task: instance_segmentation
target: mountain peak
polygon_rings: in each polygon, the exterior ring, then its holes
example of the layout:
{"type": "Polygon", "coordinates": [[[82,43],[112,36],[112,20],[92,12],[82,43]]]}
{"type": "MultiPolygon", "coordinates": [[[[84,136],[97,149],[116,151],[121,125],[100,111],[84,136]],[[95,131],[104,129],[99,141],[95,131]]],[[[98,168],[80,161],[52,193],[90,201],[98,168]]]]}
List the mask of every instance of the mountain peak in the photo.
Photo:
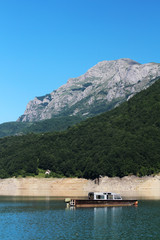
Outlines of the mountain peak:
{"type": "Polygon", "coordinates": [[[137,64],[141,64],[129,58],[122,58],[115,61],[119,62],[123,62],[130,65],[137,64]]]}

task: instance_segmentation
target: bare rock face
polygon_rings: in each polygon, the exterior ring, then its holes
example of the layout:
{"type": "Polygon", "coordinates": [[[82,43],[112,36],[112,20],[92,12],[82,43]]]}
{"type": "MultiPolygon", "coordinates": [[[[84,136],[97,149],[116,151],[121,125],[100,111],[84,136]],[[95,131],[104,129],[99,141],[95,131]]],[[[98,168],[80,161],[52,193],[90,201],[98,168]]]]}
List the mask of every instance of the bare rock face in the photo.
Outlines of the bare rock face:
{"type": "Polygon", "coordinates": [[[29,102],[25,111],[23,115],[19,117],[18,121],[29,121],[29,122],[42,120],[45,119],[49,119],[56,116],[78,115],[91,116],[107,111],[113,108],[122,102],[128,99],[138,92],[148,87],[157,80],[155,79],[160,76],[160,64],[154,63],[141,64],[134,61],[128,58],[111,61],[103,61],[94,66],[90,69],[83,75],[79,77],[75,78],[69,79],[67,83],[51,93],[41,97],[37,97],[33,100],[29,102]]]}

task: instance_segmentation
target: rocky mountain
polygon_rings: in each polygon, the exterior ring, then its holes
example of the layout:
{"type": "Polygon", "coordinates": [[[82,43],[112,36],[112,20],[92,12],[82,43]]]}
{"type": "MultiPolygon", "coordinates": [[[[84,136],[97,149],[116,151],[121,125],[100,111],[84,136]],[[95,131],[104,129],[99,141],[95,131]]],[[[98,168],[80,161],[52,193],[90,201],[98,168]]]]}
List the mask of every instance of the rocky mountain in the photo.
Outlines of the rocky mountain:
{"type": "Polygon", "coordinates": [[[79,115],[89,117],[109,110],[113,108],[122,102],[128,99],[138,92],[148,87],[155,82],[158,76],[160,76],[160,64],[154,63],[141,64],[130,59],[125,58],[121,59],[112,61],[103,61],[94,66],[90,69],[83,75],[80,76],[80,77],[69,79],[67,83],[51,93],[41,97],[35,97],[35,99],[29,102],[25,111],[23,115],[19,117],[17,121],[22,122],[30,122],[53,118],[59,116],[70,116],[79,115]]]}

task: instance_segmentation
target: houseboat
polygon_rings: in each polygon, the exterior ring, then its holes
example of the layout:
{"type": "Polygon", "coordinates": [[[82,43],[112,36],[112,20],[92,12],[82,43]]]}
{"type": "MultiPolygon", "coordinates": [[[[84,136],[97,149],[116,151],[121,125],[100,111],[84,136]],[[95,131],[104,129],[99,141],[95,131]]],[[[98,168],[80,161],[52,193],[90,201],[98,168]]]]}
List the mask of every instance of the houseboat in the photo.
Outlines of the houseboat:
{"type": "Polygon", "coordinates": [[[138,205],[138,201],[136,200],[123,200],[120,194],[108,192],[89,192],[88,195],[88,199],[67,199],[65,200],[68,205],[74,207],[107,207],[124,206],[130,206],[134,205],[136,206],[138,205]]]}

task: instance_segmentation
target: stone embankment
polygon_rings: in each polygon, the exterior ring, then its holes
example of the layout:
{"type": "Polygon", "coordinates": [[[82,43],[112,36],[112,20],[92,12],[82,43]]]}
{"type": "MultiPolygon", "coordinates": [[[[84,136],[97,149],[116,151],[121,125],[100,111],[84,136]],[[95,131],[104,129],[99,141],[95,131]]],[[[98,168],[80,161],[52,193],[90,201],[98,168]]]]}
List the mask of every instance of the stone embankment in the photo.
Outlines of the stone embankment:
{"type": "Polygon", "coordinates": [[[18,178],[0,179],[0,195],[7,196],[34,196],[38,197],[41,196],[45,197],[49,196],[56,197],[83,197],[87,196],[88,192],[92,191],[111,192],[116,192],[121,194],[124,198],[128,198],[149,199],[160,199],[160,176],[148,176],[140,178],[135,176],[129,176],[121,178],[116,177],[112,178],[104,177],[93,181],[84,179],[72,178],[65,178],[61,179],[53,178],[18,178]]]}

